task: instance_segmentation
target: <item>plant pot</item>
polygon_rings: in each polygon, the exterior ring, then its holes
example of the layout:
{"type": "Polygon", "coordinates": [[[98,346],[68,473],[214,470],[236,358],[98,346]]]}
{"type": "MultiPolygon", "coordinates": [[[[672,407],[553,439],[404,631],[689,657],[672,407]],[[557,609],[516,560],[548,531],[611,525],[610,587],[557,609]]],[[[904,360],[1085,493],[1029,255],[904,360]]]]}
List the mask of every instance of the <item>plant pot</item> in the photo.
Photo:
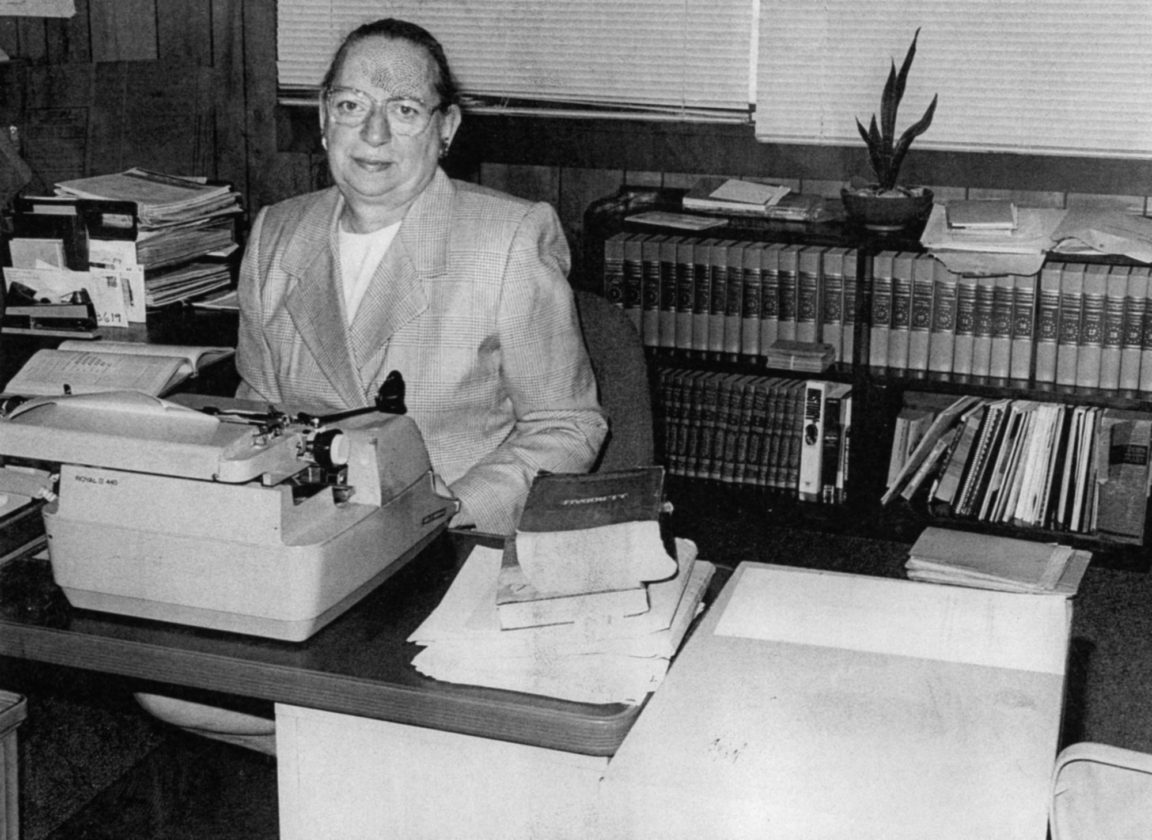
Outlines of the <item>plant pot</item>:
{"type": "Polygon", "coordinates": [[[930,189],[920,188],[910,194],[878,194],[845,188],[840,191],[847,218],[869,230],[879,232],[900,232],[916,224],[925,222],[933,206],[933,193],[930,189]]]}

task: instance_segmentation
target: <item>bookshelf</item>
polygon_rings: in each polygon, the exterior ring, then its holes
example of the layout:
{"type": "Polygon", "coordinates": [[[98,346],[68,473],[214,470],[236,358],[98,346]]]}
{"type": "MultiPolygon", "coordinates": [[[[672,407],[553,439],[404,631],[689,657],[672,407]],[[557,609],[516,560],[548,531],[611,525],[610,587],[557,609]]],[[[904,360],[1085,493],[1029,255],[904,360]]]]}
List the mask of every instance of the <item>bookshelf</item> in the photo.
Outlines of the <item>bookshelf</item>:
{"type": "MultiPolygon", "coordinates": [[[[629,218],[647,210],[679,212],[683,190],[626,187],[589,205],[584,215],[586,282],[630,312],[644,342],[652,371],[658,448],[669,471],[669,495],[752,509],[802,520],[814,528],[867,534],[911,542],[929,523],[1067,543],[1095,551],[1117,565],[1146,567],[1145,537],[1119,540],[1088,525],[1077,530],[1063,526],[981,521],[932,502],[929,483],[920,491],[882,503],[898,416],[908,399],[925,392],[944,402],[964,397],[1089,409],[1101,417],[1121,410],[1152,418],[1152,329],[1148,309],[1149,267],[1122,258],[1051,255],[1035,278],[1004,277],[978,282],[952,275],[923,251],[913,230],[907,237],[877,237],[834,218],[808,224],[726,216],[716,228],[689,230],[638,223],[629,218]],[[811,379],[851,387],[851,420],[840,484],[801,500],[798,483],[780,473],[778,435],[804,438],[803,423],[788,419],[788,407],[803,414],[803,384],[811,379]],[[833,339],[837,360],[821,374],[769,368],[762,351],[770,337],[797,338],[833,339]],[[1080,282],[1078,328],[1088,307],[1089,342],[1060,324],[1063,273],[1080,282]],[[831,265],[833,280],[805,290],[803,277],[814,261],[831,265]],[[748,314],[760,294],[776,283],[776,309],[760,300],[760,319],[748,314]],[[774,278],[748,275],[749,265],[773,266],[774,278]],[[1085,304],[1083,275],[1096,297],[1085,304]],[[644,297],[653,290],[664,293],[658,302],[644,297]],[[775,333],[764,325],[775,314],[775,333]],[[839,308],[822,297],[835,294],[839,308]]],[[[1146,497],[1126,505],[1146,508],[1146,497]]]]}

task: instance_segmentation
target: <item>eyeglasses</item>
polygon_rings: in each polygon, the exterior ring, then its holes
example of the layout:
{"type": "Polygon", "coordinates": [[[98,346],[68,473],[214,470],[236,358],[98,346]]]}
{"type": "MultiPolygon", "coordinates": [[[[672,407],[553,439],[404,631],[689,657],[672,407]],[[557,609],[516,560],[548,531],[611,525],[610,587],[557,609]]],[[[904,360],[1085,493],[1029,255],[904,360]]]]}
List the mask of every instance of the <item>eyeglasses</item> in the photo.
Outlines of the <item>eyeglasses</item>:
{"type": "Polygon", "coordinates": [[[427,128],[433,114],[443,106],[430,107],[417,98],[399,97],[381,101],[355,88],[335,87],[325,91],[325,100],[328,116],[338,124],[351,127],[361,126],[369,117],[375,107],[383,109],[390,132],[397,135],[410,136],[419,134],[427,128]]]}

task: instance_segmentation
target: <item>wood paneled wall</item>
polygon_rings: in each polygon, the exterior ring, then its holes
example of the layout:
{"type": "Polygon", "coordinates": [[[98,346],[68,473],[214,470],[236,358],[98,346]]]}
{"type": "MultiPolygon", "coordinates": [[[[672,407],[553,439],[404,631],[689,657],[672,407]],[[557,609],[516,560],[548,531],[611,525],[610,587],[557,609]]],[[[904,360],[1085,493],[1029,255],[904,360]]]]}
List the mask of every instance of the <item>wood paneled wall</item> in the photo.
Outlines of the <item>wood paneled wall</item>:
{"type": "Polygon", "coordinates": [[[0,124],[17,128],[22,154],[35,173],[34,189],[50,189],[54,181],[137,166],[231,181],[244,193],[250,205],[264,195],[261,172],[275,168],[268,155],[275,149],[274,112],[275,80],[275,1],[265,0],[76,0],[77,15],[69,19],[0,18],[0,46],[11,59],[0,66],[0,124]],[[266,32],[248,42],[247,33],[266,32]]]}

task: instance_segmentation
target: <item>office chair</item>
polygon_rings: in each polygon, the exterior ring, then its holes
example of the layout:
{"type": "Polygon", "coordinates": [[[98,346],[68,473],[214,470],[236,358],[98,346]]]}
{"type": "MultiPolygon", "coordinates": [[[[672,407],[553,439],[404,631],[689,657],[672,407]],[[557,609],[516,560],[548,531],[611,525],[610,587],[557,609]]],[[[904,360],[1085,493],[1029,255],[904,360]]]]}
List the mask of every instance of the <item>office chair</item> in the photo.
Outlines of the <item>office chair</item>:
{"type": "Polygon", "coordinates": [[[593,468],[594,472],[653,465],[655,461],[654,438],[649,372],[640,336],[631,320],[621,309],[594,292],[576,289],[575,297],[586,346],[597,381],[601,405],[608,416],[610,427],[609,436],[593,468]]]}

